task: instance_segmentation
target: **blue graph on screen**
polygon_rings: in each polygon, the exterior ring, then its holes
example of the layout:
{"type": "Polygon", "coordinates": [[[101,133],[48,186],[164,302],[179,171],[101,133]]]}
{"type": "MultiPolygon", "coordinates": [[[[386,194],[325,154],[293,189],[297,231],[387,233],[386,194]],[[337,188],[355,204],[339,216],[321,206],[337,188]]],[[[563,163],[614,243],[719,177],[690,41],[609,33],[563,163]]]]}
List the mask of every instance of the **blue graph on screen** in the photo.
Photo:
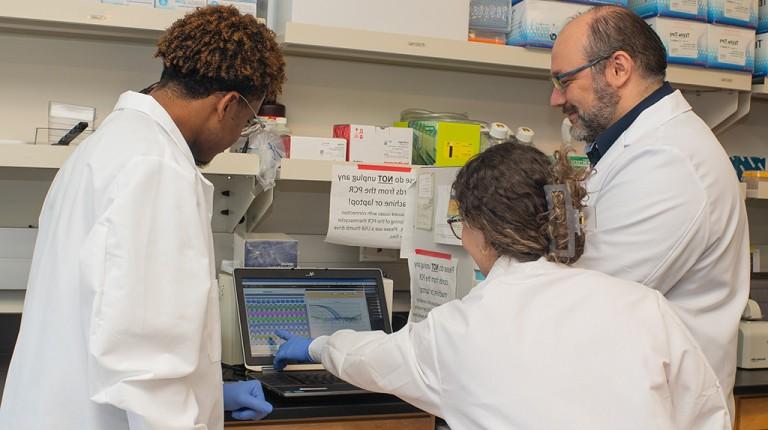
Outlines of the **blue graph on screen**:
{"type": "Polygon", "coordinates": [[[342,316],[337,310],[330,306],[314,304],[310,305],[310,307],[316,307],[326,311],[327,316],[321,315],[312,315],[311,318],[313,319],[325,321],[355,322],[360,321],[362,314],[358,313],[357,315],[347,316],[342,316]]]}

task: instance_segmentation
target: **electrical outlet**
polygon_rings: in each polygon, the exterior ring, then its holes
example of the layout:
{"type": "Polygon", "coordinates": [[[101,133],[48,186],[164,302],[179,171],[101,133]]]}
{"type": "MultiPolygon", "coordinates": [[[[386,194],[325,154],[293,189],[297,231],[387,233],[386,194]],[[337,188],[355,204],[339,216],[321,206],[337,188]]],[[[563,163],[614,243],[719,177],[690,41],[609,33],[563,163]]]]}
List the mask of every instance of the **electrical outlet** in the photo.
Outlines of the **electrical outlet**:
{"type": "Polygon", "coordinates": [[[399,250],[395,249],[374,248],[368,247],[360,247],[359,260],[361,262],[394,262],[399,260],[399,250]]]}

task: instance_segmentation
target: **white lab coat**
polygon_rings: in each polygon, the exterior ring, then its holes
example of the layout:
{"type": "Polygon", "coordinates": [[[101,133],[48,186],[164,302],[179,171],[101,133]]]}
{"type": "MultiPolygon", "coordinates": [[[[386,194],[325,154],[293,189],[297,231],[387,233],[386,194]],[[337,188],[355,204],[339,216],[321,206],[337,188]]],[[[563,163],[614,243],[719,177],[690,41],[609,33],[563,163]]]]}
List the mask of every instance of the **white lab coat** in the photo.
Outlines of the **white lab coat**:
{"type": "Polygon", "coordinates": [[[210,223],[213,187],[199,172],[183,136],[165,110],[152,97],[128,91],[121,96],[114,111],[93,135],[81,144],[58,172],[43,206],[18,341],[11,363],[0,410],[0,428],[7,430],[105,430],[136,429],[159,430],[220,429],[224,426],[220,360],[220,326],[210,223]]]}
{"type": "Polygon", "coordinates": [[[676,91],[645,110],[620,137],[597,164],[588,184],[588,205],[594,208],[594,228],[587,232],[585,253],[574,266],[600,271],[616,277],[637,282],[660,291],[669,300],[708,358],[730,400],[730,406],[733,413],[732,392],[735,380],[738,323],[749,293],[749,241],[745,205],[740,195],[736,175],[723,148],[707,126],[693,111],[680,92],[676,91]]]}
{"type": "Polygon", "coordinates": [[[310,355],[339,377],[368,390],[392,393],[428,412],[445,418],[452,429],[556,429],[719,430],[731,428],[726,402],[715,375],[692,336],[659,293],[641,285],[594,272],[551,263],[543,259],[523,264],[505,257],[498,260],[486,279],[461,300],[455,300],[432,310],[423,322],[409,324],[396,333],[343,331],[314,340],[310,347],[310,355]]]}

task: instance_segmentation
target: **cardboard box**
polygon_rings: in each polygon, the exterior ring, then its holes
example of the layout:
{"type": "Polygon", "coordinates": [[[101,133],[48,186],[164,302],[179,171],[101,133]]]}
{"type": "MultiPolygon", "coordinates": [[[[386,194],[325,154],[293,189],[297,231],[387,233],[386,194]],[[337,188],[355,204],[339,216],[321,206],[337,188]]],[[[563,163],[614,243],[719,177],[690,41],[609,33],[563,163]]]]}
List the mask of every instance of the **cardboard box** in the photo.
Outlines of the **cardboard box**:
{"type": "Polygon", "coordinates": [[[285,234],[277,233],[268,234],[254,233],[241,234],[237,233],[234,236],[234,257],[236,266],[249,267],[297,267],[298,263],[298,241],[285,234]]]}
{"type": "Polygon", "coordinates": [[[756,28],[758,20],[758,0],[708,0],[708,22],[717,24],[737,26],[751,28],[756,28]]]}
{"type": "Polygon", "coordinates": [[[629,8],[643,18],[658,16],[663,16],[703,21],[707,22],[708,4],[708,0],[629,0],[629,8]]]}
{"type": "Polygon", "coordinates": [[[707,67],[736,70],[741,71],[752,71],[754,67],[755,43],[755,30],[745,28],[715,25],[708,25],[708,31],[707,54],[707,67]]]}
{"type": "Polygon", "coordinates": [[[364,163],[406,165],[411,165],[413,141],[413,132],[409,129],[405,129],[394,127],[382,127],[366,125],[345,124],[334,126],[333,137],[344,139],[347,143],[347,152],[346,161],[364,163]]]}
{"type": "Polygon", "coordinates": [[[654,30],[659,36],[667,52],[667,62],[672,63],[701,66],[706,66],[707,60],[708,24],[696,21],[662,17],[646,19],[646,21],[654,30]]]}
{"type": "Polygon", "coordinates": [[[275,31],[279,34],[284,34],[286,22],[292,22],[379,32],[403,34],[445,39],[466,40],[468,28],[469,12],[469,0],[398,0],[376,1],[344,0],[270,0],[269,9],[275,11],[275,31]]]}
{"type": "Polygon", "coordinates": [[[507,45],[551,48],[559,32],[571,17],[587,11],[591,6],[585,4],[571,3],[543,0],[525,0],[513,6],[511,19],[512,25],[507,45]]]}
{"type": "Polygon", "coordinates": [[[286,157],[292,159],[319,160],[345,161],[347,154],[347,144],[346,140],[339,138],[328,138],[297,136],[291,136],[287,139],[286,150],[286,157]]]}
{"type": "Polygon", "coordinates": [[[451,166],[462,166],[472,157],[480,152],[480,126],[475,124],[429,121],[411,121],[394,123],[399,127],[410,126],[413,130],[413,152],[412,163],[418,165],[451,166]]]}
{"type": "Polygon", "coordinates": [[[768,33],[761,34],[757,34],[755,42],[755,54],[753,76],[760,77],[768,76],[768,33]]]}

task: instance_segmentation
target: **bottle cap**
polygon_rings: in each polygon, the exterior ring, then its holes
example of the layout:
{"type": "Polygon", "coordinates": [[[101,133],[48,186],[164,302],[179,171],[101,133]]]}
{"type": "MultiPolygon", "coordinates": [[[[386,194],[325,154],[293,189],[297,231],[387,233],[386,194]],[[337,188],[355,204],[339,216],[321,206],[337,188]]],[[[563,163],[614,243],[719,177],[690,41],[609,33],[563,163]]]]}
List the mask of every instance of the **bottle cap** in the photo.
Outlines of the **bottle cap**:
{"type": "Polygon", "coordinates": [[[516,131],[515,137],[520,143],[527,144],[532,144],[535,133],[533,130],[527,127],[518,127],[516,131]]]}
{"type": "Polygon", "coordinates": [[[510,136],[510,131],[507,125],[499,122],[495,122],[491,124],[489,133],[491,137],[498,139],[506,139],[510,136]]]}

